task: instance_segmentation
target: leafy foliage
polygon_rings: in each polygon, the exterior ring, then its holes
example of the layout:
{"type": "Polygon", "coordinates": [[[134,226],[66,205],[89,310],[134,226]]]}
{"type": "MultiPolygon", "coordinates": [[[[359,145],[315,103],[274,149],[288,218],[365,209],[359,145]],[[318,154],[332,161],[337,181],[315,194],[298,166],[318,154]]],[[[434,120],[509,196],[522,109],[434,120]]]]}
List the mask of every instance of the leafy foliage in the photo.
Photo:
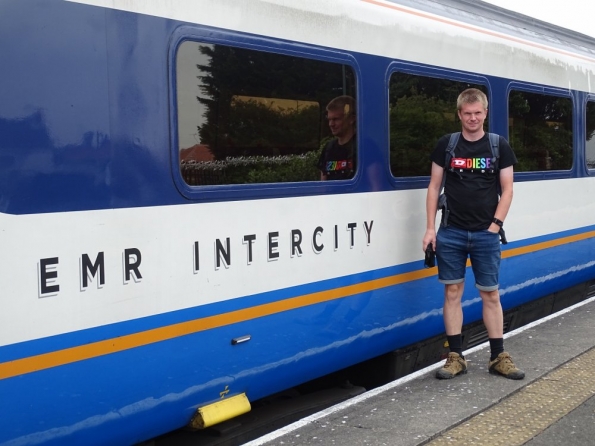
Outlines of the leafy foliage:
{"type": "Polygon", "coordinates": [[[510,141],[519,162],[514,170],[521,171],[567,170],[573,166],[572,99],[548,95],[528,92],[512,91],[509,100],[510,130],[510,141]]]}
{"type": "Polygon", "coordinates": [[[322,133],[327,130],[321,110],[334,97],[344,92],[345,85],[350,85],[353,91],[355,84],[353,72],[339,64],[221,45],[200,45],[199,50],[209,61],[196,67],[203,75],[198,76],[203,97],[196,97],[205,107],[206,124],[197,127],[201,141],[209,146],[216,159],[224,159],[231,156],[278,155],[316,149],[322,133]],[[255,100],[239,101],[239,96],[250,98],[278,98],[317,103],[317,107],[291,109],[263,104],[255,100]]]}
{"type": "Polygon", "coordinates": [[[292,155],[271,157],[263,156],[230,158],[218,161],[182,163],[181,168],[182,174],[186,182],[190,185],[248,184],[283,182],[314,181],[320,179],[320,173],[315,166],[320,155],[320,149],[300,155],[292,155]]]}
{"type": "Polygon", "coordinates": [[[460,125],[457,120],[456,107],[456,100],[461,91],[469,87],[482,88],[477,86],[446,79],[433,78],[401,73],[395,73],[391,79],[390,90],[390,102],[391,106],[389,114],[390,126],[390,161],[392,174],[398,177],[425,176],[429,175],[431,167],[430,156],[439,138],[445,134],[460,131],[460,125]]]}
{"type": "Polygon", "coordinates": [[[390,155],[391,169],[394,176],[419,176],[428,175],[430,171],[430,155],[438,139],[445,134],[459,130],[456,125],[452,111],[447,112],[452,106],[437,98],[420,95],[400,98],[390,111],[389,116],[391,124],[390,131],[391,150],[390,155]]]}

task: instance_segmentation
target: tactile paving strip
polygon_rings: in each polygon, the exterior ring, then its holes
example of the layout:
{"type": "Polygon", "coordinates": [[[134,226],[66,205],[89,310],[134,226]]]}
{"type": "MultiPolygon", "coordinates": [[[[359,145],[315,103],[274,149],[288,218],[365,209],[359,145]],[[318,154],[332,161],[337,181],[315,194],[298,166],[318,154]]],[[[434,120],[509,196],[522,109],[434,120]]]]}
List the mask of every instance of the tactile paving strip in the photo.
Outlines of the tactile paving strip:
{"type": "Polygon", "coordinates": [[[479,445],[502,446],[522,445],[580,405],[595,394],[595,349],[592,349],[524,388],[490,408],[442,434],[427,444],[432,446],[449,445],[479,445]]]}

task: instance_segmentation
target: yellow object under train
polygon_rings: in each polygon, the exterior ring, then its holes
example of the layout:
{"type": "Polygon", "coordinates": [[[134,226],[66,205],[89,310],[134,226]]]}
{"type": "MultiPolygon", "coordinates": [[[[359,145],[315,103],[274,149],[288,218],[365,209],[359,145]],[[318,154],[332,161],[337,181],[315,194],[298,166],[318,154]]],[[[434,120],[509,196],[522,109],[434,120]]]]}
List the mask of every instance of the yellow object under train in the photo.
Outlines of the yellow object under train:
{"type": "Polygon", "coordinates": [[[190,422],[189,426],[194,429],[203,429],[233,418],[248,412],[251,410],[250,402],[244,393],[215,402],[203,407],[198,408],[196,413],[190,422]]]}

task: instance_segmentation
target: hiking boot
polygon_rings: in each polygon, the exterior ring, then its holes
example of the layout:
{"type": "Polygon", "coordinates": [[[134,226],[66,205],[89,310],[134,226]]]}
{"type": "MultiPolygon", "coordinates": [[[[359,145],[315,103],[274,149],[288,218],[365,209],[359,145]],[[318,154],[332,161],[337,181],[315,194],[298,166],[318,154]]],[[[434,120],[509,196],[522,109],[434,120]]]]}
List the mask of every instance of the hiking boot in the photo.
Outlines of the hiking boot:
{"type": "Polygon", "coordinates": [[[467,373],[467,361],[461,357],[458,353],[450,352],[444,366],[436,372],[436,379],[449,379],[453,378],[458,375],[467,373]]]}
{"type": "Polygon", "coordinates": [[[512,360],[511,356],[506,352],[504,352],[499,354],[497,358],[492,361],[489,361],[488,367],[489,373],[494,374],[499,374],[509,379],[519,380],[525,378],[525,373],[521,370],[517,369],[512,360]]]}

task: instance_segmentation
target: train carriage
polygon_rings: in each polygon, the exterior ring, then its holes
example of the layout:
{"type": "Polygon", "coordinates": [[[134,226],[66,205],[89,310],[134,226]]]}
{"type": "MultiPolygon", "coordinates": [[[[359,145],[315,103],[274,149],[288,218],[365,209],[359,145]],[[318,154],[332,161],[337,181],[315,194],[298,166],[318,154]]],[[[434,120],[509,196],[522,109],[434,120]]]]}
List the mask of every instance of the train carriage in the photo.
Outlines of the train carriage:
{"type": "MultiPolygon", "coordinates": [[[[508,329],[595,293],[595,40],[478,2],[383,0],[308,1],[256,0],[250,2],[103,0],[2,0],[0,8],[0,444],[133,444],[187,425],[208,426],[249,410],[250,402],[390,352],[403,351],[395,367],[410,372],[439,357],[442,332],[442,290],[434,269],[424,269],[421,242],[425,225],[425,198],[430,168],[429,155],[438,137],[456,129],[456,95],[470,85],[484,90],[489,100],[488,130],[507,136],[519,160],[515,173],[515,198],[505,226],[510,243],[503,247],[501,294],[508,329]],[[324,107],[336,96],[352,96],[356,104],[357,163],[348,179],[322,182],[317,165],[322,146],[331,138],[324,107]]],[[[463,298],[467,346],[481,339],[481,298],[469,284],[463,298]]]]}

